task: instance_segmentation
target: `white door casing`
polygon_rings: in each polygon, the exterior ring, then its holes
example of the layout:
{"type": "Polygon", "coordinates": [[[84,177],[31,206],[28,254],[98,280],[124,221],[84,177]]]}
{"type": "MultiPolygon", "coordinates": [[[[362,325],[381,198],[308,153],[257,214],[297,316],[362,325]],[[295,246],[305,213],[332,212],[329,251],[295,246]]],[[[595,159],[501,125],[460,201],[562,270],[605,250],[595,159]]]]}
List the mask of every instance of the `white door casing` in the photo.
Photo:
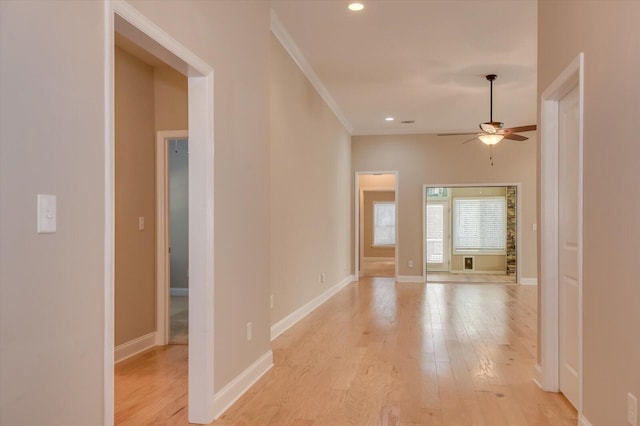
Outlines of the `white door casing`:
{"type": "Polygon", "coordinates": [[[584,80],[584,54],[580,53],[541,94],[540,151],[540,269],[540,294],[541,298],[540,321],[540,365],[536,367],[540,372],[539,383],[543,390],[555,392],[563,391],[576,407],[582,419],[583,381],[583,327],[582,264],[583,242],[582,231],[583,217],[583,142],[584,80]]]}
{"type": "Polygon", "coordinates": [[[579,396],[579,331],[578,327],[579,309],[579,199],[579,92],[576,85],[558,104],[559,135],[558,140],[558,211],[559,215],[558,242],[559,263],[558,268],[559,304],[559,389],[576,408],[578,406],[579,396]]]}

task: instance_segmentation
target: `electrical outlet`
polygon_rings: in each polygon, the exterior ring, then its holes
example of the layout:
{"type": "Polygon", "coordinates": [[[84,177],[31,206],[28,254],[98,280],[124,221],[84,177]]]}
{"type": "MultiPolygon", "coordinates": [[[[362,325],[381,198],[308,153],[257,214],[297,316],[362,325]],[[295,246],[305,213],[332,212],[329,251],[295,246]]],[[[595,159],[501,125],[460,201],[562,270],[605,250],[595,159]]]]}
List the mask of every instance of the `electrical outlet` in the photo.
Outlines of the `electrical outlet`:
{"type": "Polygon", "coordinates": [[[248,322],[246,326],[246,335],[247,341],[251,341],[252,339],[252,322],[248,322]]]}
{"type": "Polygon", "coordinates": [[[634,426],[638,426],[638,419],[637,402],[637,398],[632,394],[628,392],[628,407],[627,420],[629,425],[634,426]]]}
{"type": "Polygon", "coordinates": [[[320,283],[324,283],[325,281],[325,275],[324,273],[320,273],[319,277],[319,281],[320,283]]]}
{"type": "Polygon", "coordinates": [[[145,218],[143,217],[138,217],[138,230],[142,231],[143,230],[145,229],[145,218]]]}
{"type": "Polygon", "coordinates": [[[408,262],[408,266],[409,268],[413,268],[413,260],[409,260],[408,262]]]}
{"type": "Polygon", "coordinates": [[[273,309],[274,305],[274,297],[272,294],[270,297],[270,308],[273,309]]]}

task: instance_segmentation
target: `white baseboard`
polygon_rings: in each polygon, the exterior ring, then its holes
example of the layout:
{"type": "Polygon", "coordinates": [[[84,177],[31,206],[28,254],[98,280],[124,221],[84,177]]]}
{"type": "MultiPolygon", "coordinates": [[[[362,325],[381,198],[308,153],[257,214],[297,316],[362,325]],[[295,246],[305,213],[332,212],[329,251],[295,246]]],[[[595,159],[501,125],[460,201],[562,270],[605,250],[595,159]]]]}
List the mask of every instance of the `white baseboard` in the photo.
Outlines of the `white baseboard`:
{"type": "Polygon", "coordinates": [[[536,364],[534,368],[533,376],[533,380],[536,385],[542,389],[542,384],[541,386],[542,378],[542,372],[540,364],[536,364]]]}
{"type": "Polygon", "coordinates": [[[271,349],[262,356],[240,374],[218,392],[214,395],[214,420],[220,416],[235,402],[273,366],[273,355],[271,349]]]}
{"type": "Polygon", "coordinates": [[[129,341],[118,346],[114,350],[114,363],[121,362],[150,348],[156,346],[156,333],[155,331],[148,334],[129,341]]]}
{"type": "Polygon", "coordinates": [[[537,278],[531,278],[521,277],[520,280],[520,284],[523,285],[537,285],[537,278]]]}
{"type": "Polygon", "coordinates": [[[271,326],[271,340],[273,340],[310,313],[334,295],[344,287],[350,283],[357,280],[354,275],[349,275],[338,283],[296,310],[278,322],[271,326]]]}
{"type": "Polygon", "coordinates": [[[420,283],[424,283],[424,278],[422,275],[418,276],[398,275],[397,275],[395,280],[398,282],[405,282],[420,283]]]}
{"type": "Polygon", "coordinates": [[[586,417],[582,414],[580,414],[579,417],[579,426],[592,426],[591,422],[588,421],[586,417]]]}
{"type": "Polygon", "coordinates": [[[187,288],[170,288],[170,296],[188,296],[189,294],[189,289],[187,288]]]}

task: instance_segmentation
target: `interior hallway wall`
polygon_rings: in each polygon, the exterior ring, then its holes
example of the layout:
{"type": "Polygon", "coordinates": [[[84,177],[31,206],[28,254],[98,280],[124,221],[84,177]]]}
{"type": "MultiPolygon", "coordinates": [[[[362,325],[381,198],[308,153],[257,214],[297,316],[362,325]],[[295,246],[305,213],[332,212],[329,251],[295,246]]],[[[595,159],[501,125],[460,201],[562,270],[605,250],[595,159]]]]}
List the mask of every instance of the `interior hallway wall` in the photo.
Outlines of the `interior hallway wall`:
{"type": "Polygon", "coordinates": [[[349,255],[351,234],[350,210],[351,198],[350,136],[277,39],[271,35],[270,40],[271,66],[271,147],[270,153],[271,207],[269,213],[271,222],[270,269],[271,290],[274,297],[274,305],[270,323],[276,323],[320,294],[350,275],[351,259],[349,255]],[[325,283],[319,283],[320,273],[325,274],[325,283]]]}
{"type": "Polygon", "coordinates": [[[640,2],[628,1],[539,1],[539,29],[538,90],[540,95],[580,52],[584,52],[584,130],[583,285],[583,399],[585,416],[594,425],[626,425],[627,393],[631,392],[640,399],[640,289],[636,268],[639,237],[640,198],[636,195],[640,187],[638,129],[638,112],[640,108],[640,85],[638,81],[640,66],[640,29],[637,23],[640,12],[640,2]]]}
{"type": "Polygon", "coordinates": [[[105,200],[104,5],[100,2],[57,1],[51,2],[0,1],[0,349],[0,425],[102,425],[104,409],[105,200]],[[57,232],[53,234],[36,234],[36,194],[52,194],[57,196],[57,232]]]}
{"type": "Polygon", "coordinates": [[[155,331],[156,286],[155,279],[155,142],[154,119],[154,87],[153,68],[116,46],[115,53],[115,342],[116,346],[155,331]],[[139,230],[138,217],[144,217],[144,230],[139,230]]]}

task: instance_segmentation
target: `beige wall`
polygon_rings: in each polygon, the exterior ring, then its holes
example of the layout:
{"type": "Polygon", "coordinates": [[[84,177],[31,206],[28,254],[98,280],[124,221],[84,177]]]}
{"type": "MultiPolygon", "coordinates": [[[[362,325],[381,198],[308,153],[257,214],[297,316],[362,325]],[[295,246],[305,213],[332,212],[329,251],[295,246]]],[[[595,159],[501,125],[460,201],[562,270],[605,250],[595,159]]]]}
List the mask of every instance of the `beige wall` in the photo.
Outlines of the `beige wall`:
{"type": "Polygon", "coordinates": [[[155,111],[154,118],[156,131],[171,130],[188,130],[188,81],[186,77],[170,67],[154,67],[154,89],[155,111]]]}
{"type": "Polygon", "coordinates": [[[52,425],[103,424],[104,333],[104,112],[104,5],[100,2],[14,2],[0,1],[0,352],[0,425],[46,424],[52,425]],[[38,193],[57,195],[57,234],[36,234],[36,197],[38,193]]]}
{"type": "MultiPolygon", "coordinates": [[[[33,424],[66,425],[103,423],[104,406],[105,206],[105,112],[104,75],[106,67],[104,45],[105,8],[103,2],[60,1],[52,2],[0,2],[0,198],[0,252],[0,424],[33,424]],[[38,192],[58,195],[58,233],[49,235],[35,234],[35,205],[38,192]]],[[[216,392],[270,349],[269,282],[269,218],[265,211],[269,205],[269,49],[270,15],[268,2],[217,1],[213,2],[134,1],[130,3],[215,69],[214,107],[215,115],[215,356],[213,362],[216,392]],[[253,341],[245,340],[244,326],[253,320],[253,341]]]]}
{"type": "Polygon", "coordinates": [[[350,210],[351,203],[350,136],[324,102],[275,37],[271,35],[271,98],[270,205],[261,206],[260,213],[271,218],[271,235],[270,278],[274,304],[270,322],[274,324],[349,275],[351,260],[349,253],[351,235],[350,210]],[[320,273],[325,273],[325,283],[318,282],[320,273]]]}
{"type": "Polygon", "coordinates": [[[361,216],[363,231],[363,253],[364,257],[395,257],[395,249],[393,246],[389,247],[378,246],[378,247],[373,246],[373,233],[374,223],[373,216],[374,202],[383,201],[395,202],[395,191],[364,191],[363,193],[363,200],[361,208],[361,216]]]}
{"type": "MultiPolygon", "coordinates": [[[[453,199],[456,197],[480,197],[505,196],[506,192],[505,187],[466,187],[462,188],[450,188],[450,197],[452,205],[450,211],[450,215],[452,215],[453,209],[453,199]]],[[[506,255],[474,255],[474,268],[476,271],[499,272],[506,272],[506,255]]],[[[463,271],[463,262],[464,256],[454,254],[453,244],[449,244],[450,249],[451,271],[463,271]]],[[[452,224],[452,216],[450,216],[449,224],[452,224]]]]}
{"type": "Polygon", "coordinates": [[[423,184],[438,186],[457,184],[521,183],[522,217],[522,242],[521,246],[522,278],[536,278],[536,233],[531,229],[536,220],[536,182],[535,155],[536,149],[535,134],[526,142],[507,141],[494,147],[494,166],[490,166],[488,148],[479,142],[462,145],[464,138],[440,137],[430,134],[415,135],[353,136],[352,141],[352,157],[353,171],[388,170],[399,171],[397,200],[399,237],[397,247],[399,259],[399,275],[422,276],[423,184]],[[408,268],[408,260],[413,260],[414,268],[408,268]]]}
{"type": "Polygon", "coordinates": [[[115,346],[155,331],[155,167],[154,92],[153,68],[117,47],[115,53],[115,278],[115,346]],[[145,217],[145,230],[138,230],[138,217],[145,217]]]}
{"type": "Polygon", "coordinates": [[[638,112],[640,108],[640,85],[638,81],[640,66],[639,44],[640,32],[637,22],[640,15],[640,2],[626,1],[595,1],[585,2],[563,1],[540,1],[539,6],[539,29],[538,92],[542,92],[581,51],[585,53],[584,121],[583,328],[584,414],[593,425],[626,425],[626,401],[628,391],[640,398],[640,289],[637,272],[633,266],[637,263],[637,249],[640,238],[640,202],[636,195],[640,182],[637,163],[640,156],[637,133],[638,112]]]}

